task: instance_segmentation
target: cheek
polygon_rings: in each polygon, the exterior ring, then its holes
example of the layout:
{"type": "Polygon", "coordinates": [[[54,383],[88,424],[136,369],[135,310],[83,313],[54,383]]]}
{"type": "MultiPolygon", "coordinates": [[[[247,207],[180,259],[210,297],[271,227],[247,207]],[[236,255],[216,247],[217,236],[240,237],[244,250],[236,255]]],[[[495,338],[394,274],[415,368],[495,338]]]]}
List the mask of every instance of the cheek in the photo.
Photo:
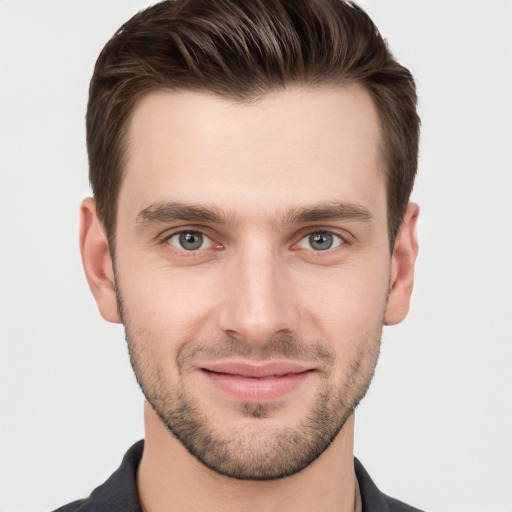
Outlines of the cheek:
{"type": "Polygon", "coordinates": [[[300,286],[294,286],[294,293],[304,310],[310,315],[312,320],[317,322],[327,329],[341,329],[350,331],[372,329],[376,322],[382,321],[388,291],[389,275],[389,266],[374,263],[365,265],[347,264],[334,269],[329,269],[324,272],[304,273],[300,276],[300,286]]]}
{"type": "MultiPolygon", "coordinates": [[[[125,308],[125,320],[129,321],[131,330],[152,338],[155,344],[163,344],[168,351],[169,344],[178,345],[194,339],[206,339],[220,336],[217,321],[221,309],[237,298],[225,295],[226,284],[233,275],[229,265],[203,265],[175,268],[161,260],[154,259],[149,251],[135,250],[124,254],[119,258],[118,273],[118,283],[125,308]]],[[[360,251],[349,258],[343,263],[332,267],[312,265],[288,265],[283,262],[275,292],[278,299],[299,311],[300,325],[289,326],[300,335],[321,336],[326,339],[336,339],[341,332],[346,340],[360,337],[382,321],[389,281],[389,257],[387,246],[383,244],[384,249],[360,251]]]]}
{"type": "MultiPolygon", "coordinates": [[[[198,288],[189,280],[185,283],[177,276],[161,271],[146,272],[143,277],[132,275],[126,278],[119,277],[120,290],[125,310],[124,319],[126,331],[131,340],[132,348],[140,355],[139,360],[144,368],[151,368],[151,372],[156,372],[159,381],[173,382],[177,374],[170,369],[176,369],[177,356],[181,348],[192,340],[206,338],[212,334],[207,328],[207,319],[212,316],[208,311],[211,306],[211,301],[206,302],[204,293],[199,293],[198,288]]],[[[148,374],[147,379],[153,378],[148,374]]]]}
{"type": "Polygon", "coordinates": [[[142,263],[138,265],[131,265],[131,271],[118,274],[119,284],[127,317],[133,329],[155,333],[166,333],[166,337],[190,339],[198,334],[205,325],[205,320],[215,309],[215,286],[213,280],[213,274],[192,272],[190,268],[182,269],[174,269],[165,265],[149,265],[142,263]]]}

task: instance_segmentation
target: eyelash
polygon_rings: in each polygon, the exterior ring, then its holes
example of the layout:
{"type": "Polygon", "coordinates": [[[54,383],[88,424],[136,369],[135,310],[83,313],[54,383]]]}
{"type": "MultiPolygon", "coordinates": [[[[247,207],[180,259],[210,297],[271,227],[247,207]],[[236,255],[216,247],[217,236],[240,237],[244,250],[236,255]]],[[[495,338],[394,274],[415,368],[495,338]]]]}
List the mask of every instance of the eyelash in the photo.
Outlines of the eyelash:
{"type": "Polygon", "coordinates": [[[209,235],[198,229],[181,229],[181,230],[168,234],[164,236],[160,239],[162,243],[167,245],[170,249],[188,257],[193,257],[198,255],[201,251],[206,249],[188,250],[182,247],[183,248],[174,247],[170,242],[171,239],[180,235],[189,234],[193,234],[200,235],[211,242],[212,244],[216,244],[216,248],[219,249],[223,248],[222,244],[217,243],[209,235]]]}
{"type": "Polygon", "coordinates": [[[315,253],[331,252],[335,249],[347,243],[346,242],[345,238],[340,235],[339,234],[329,230],[316,230],[308,233],[304,236],[302,236],[299,240],[294,246],[298,246],[303,243],[307,243],[312,244],[312,240],[310,240],[314,235],[327,236],[331,236],[333,240],[332,239],[331,246],[324,249],[317,250],[307,247],[302,247],[306,249],[311,250],[315,253]]]}
{"type": "MultiPolygon", "coordinates": [[[[174,247],[169,241],[175,237],[184,234],[195,234],[200,235],[208,239],[211,243],[216,244],[215,248],[218,250],[225,248],[221,243],[216,243],[214,239],[205,232],[198,229],[190,228],[192,229],[182,229],[178,231],[167,234],[160,238],[161,244],[166,244],[169,249],[180,253],[180,255],[191,257],[198,256],[200,253],[208,248],[204,249],[188,250],[182,247],[183,248],[174,247]]],[[[291,246],[295,248],[295,247],[309,237],[316,234],[323,235],[331,235],[339,241],[335,247],[329,247],[323,250],[315,250],[311,248],[306,248],[312,253],[319,256],[324,253],[331,253],[338,248],[349,244],[348,238],[346,235],[342,235],[330,229],[323,229],[320,227],[306,232],[291,246]]]]}

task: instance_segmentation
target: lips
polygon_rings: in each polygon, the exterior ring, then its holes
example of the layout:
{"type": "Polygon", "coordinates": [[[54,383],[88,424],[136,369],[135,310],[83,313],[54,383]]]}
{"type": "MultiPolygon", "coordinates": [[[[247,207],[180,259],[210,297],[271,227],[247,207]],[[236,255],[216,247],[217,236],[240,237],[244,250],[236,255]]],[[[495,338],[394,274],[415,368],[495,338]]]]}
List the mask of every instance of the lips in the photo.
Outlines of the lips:
{"type": "Polygon", "coordinates": [[[296,363],[288,362],[273,362],[257,365],[237,361],[209,364],[200,368],[201,372],[215,388],[239,400],[254,402],[275,400],[297,389],[303,381],[313,373],[313,369],[296,363]]]}

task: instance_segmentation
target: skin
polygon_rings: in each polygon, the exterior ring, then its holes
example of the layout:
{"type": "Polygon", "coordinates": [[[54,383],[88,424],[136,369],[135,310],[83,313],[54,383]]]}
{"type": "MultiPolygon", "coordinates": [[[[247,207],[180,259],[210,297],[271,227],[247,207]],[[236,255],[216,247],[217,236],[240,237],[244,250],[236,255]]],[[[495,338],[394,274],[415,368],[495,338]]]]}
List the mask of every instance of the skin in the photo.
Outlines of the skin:
{"type": "Polygon", "coordinates": [[[292,88],[271,93],[252,104],[234,103],[203,92],[153,92],[144,97],[136,107],[129,129],[129,154],[119,197],[115,277],[105,234],[91,197],[81,204],[81,248],[86,276],[104,319],[120,323],[118,299],[122,301],[123,316],[136,373],[146,393],[160,413],[178,404],[178,390],[194,405],[214,436],[232,441],[240,458],[261,452],[263,462],[276,451],[275,439],[287,431],[299,434],[321,395],[344,398],[349,418],[342,417],[343,408],[330,397],[332,409],[324,419],[330,428],[344,426],[316,460],[288,477],[268,481],[242,480],[225,476],[205,466],[171,434],[151,405],[145,404],[146,441],[138,476],[139,497],[145,511],[176,510],[353,510],[355,482],[353,463],[354,417],[351,410],[368,386],[377,360],[382,324],[398,324],[408,313],[417,248],[415,229],[419,207],[409,204],[392,253],[388,248],[386,193],[379,118],[372,100],[363,88],[354,85],[335,88],[292,88]],[[226,357],[226,346],[231,347],[230,358],[247,361],[299,360],[313,369],[299,387],[274,400],[241,401],[217,389],[198,367],[226,357]],[[170,215],[176,204],[206,207],[218,214],[217,219],[177,219],[170,215]],[[198,250],[184,251],[176,233],[185,230],[204,233],[208,237],[198,250]],[[333,233],[334,247],[320,252],[311,246],[310,233],[333,233]],[[303,352],[278,351],[276,340],[289,337],[303,352]],[[332,210],[335,205],[339,215],[319,220],[299,212],[332,210]],[[325,360],[315,359],[314,345],[331,356],[325,360]]]}

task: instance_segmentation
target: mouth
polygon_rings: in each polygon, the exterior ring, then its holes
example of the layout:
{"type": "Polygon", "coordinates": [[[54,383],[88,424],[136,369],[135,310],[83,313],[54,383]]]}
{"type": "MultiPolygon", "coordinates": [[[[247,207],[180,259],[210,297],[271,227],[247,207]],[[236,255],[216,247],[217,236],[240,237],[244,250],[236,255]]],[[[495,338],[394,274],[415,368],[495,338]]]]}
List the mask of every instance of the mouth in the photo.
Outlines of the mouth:
{"type": "Polygon", "coordinates": [[[293,362],[272,362],[258,365],[237,361],[204,365],[206,366],[199,368],[202,373],[214,387],[236,399],[247,402],[262,402],[275,400],[297,389],[315,370],[293,362]]]}

